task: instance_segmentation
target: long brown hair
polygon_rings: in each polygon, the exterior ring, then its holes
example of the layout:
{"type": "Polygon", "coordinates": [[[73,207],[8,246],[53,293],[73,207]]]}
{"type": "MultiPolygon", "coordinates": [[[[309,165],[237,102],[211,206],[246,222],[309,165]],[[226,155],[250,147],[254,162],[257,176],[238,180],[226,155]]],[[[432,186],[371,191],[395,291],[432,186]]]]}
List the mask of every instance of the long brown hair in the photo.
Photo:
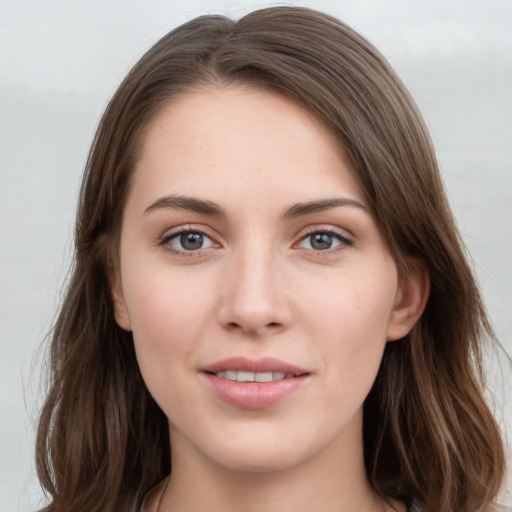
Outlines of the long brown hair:
{"type": "Polygon", "coordinates": [[[45,512],[137,511],[146,492],[171,471],[167,419],[147,391],[137,365],[131,335],[115,324],[109,286],[130,178],[148,122],[171,99],[182,92],[206,85],[244,84],[276,91],[310,110],[331,129],[350,158],[355,176],[364,190],[401,273],[408,272],[407,261],[421,261],[430,275],[431,291],[424,315],[406,338],[387,345],[379,374],[364,406],[364,456],[369,481],[380,496],[417,503],[429,512],[474,512],[494,500],[504,475],[504,454],[499,430],[483,398],[482,342],[494,338],[448,204],[427,130],[408,92],[377,50],[356,32],[332,17],[304,8],[278,7],[255,11],[236,22],[220,16],[199,17],[174,30],[157,42],[130,71],[107,107],[97,131],[84,174],[76,226],[74,265],[62,308],[52,334],[50,353],[51,385],[40,418],[37,441],[37,467],[42,486],[52,499],[45,512]]]}

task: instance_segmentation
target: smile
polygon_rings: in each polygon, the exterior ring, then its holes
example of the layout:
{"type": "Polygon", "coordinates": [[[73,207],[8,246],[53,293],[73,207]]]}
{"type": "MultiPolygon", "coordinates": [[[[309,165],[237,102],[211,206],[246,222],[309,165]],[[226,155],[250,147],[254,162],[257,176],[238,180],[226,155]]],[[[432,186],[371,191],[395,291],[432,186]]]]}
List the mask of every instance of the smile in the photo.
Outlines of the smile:
{"type": "Polygon", "coordinates": [[[227,371],[222,371],[214,373],[218,377],[226,379],[233,381],[244,382],[269,382],[278,380],[282,380],[286,378],[292,378],[295,376],[292,374],[286,374],[283,372],[259,372],[239,371],[229,370],[227,371]]]}
{"type": "Polygon", "coordinates": [[[277,359],[269,357],[253,360],[242,357],[236,357],[223,360],[200,369],[208,389],[219,399],[225,403],[240,409],[260,410],[276,405],[285,401],[305,386],[311,381],[312,373],[307,370],[277,359]]]}
{"type": "Polygon", "coordinates": [[[309,373],[309,370],[272,357],[265,357],[257,359],[251,359],[241,356],[224,359],[200,368],[201,371],[214,374],[218,377],[245,382],[264,382],[300,376],[309,373]]]}

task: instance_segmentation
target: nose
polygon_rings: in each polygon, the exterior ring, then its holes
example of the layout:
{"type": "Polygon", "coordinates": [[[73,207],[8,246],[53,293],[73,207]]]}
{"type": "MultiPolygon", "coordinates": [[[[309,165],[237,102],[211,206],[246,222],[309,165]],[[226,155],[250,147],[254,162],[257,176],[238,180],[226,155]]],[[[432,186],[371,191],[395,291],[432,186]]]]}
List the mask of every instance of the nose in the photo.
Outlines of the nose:
{"type": "Polygon", "coordinates": [[[246,250],[234,255],[226,268],[222,280],[222,301],[219,312],[219,319],[224,328],[233,331],[239,331],[247,336],[256,338],[280,332],[287,328],[291,323],[292,315],[282,265],[271,250],[264,251],[246,250]]]}

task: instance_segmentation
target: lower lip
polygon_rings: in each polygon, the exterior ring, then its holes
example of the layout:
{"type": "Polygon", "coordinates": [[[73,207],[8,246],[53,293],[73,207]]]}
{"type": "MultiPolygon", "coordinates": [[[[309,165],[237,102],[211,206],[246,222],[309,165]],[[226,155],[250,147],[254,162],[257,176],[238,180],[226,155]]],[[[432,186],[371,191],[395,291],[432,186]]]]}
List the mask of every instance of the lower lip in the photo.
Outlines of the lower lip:
{"type": "Polygon", "coordinates": [[[295,377],[267,382],[242,382],[225,379],[209,373],[203,373],[210,388],[215,394],[224,401],[230,404],[240,408],[256,410],[266,408],[277,404],[297,391],[310,379],[308,374],[295,377]]]}

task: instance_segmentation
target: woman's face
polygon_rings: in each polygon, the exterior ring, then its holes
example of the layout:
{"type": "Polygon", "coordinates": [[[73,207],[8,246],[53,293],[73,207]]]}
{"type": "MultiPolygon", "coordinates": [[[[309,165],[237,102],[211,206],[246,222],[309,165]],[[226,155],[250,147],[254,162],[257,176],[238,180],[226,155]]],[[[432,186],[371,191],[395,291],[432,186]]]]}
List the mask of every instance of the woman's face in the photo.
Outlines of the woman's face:
{"type": "Polygon", "coordinates": [[[230,469],[257,471],[283,469],[318,456],[361,458],[361,430],[362,404],[376,377],[386,342],[406,335],[419,313],[413,308],[416,286],[399,282],[396,267],[362,191],[336,147],[333,137],[316,118],[282,96],[247,88],[214,88],[201,92],[191,92],[174,100],[150,123],[125,209],[120,244],[120,270],[113,286],[117,322],[125,329],[132,330],[139,366],[149,390],[169,419],[173,458],[205,460],[230,469]]]}

